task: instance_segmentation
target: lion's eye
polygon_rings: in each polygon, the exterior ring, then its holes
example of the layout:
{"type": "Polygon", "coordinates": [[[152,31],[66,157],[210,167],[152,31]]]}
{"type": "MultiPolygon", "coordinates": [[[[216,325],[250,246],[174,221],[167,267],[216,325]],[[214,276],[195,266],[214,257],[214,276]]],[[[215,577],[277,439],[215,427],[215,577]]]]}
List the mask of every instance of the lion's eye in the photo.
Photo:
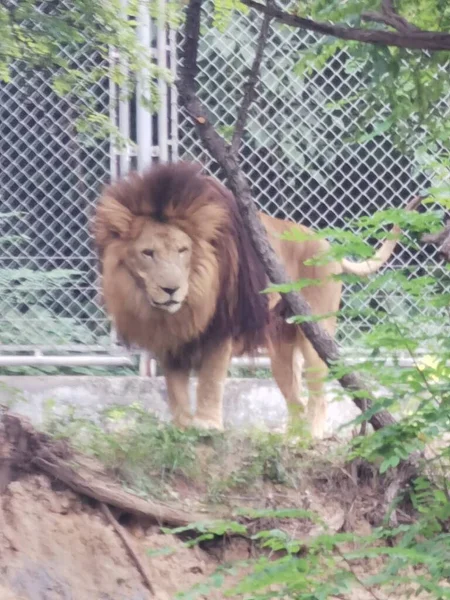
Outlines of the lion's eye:
{"type": "Polygon", "coordinates": [[[183,247],[179,249],[179,253],[181,254],[187,252],[188,250],[188,248],[187,247],[183,247]]]}
{"type": "Polygon", "coordinates": [[[153,257],[154,255],[154,250],[150,249],[144,249],[143,251],[142,249],[142,254],[146,255],[144,256],[153,257]]]}

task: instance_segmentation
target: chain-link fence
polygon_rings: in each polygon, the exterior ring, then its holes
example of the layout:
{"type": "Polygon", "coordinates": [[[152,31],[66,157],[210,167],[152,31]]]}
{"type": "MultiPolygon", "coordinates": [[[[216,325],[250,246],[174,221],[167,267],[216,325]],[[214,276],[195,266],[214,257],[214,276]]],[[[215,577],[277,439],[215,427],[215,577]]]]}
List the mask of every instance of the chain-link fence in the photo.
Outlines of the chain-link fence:
{"type": "MultiPolygon", "coordinates": [[[[385,134],[374,136],[363,143],[349,143],[349,132],[360,117],[371,113],[372,108],[361,92],[365,84],[364,75],[355,72],[354,64],[344,49],[335,54],[322,69],[306,77],[298,77],[294,66],[300,61],[302,50],[314,47],[319,39],[315,34],[274,24],[266,50],[257,100],[251,112],[241,155],[242,166],[252,184],[254,197],[261,209],[276,217],[287,218],[318,229],[330,227],[349,228],[349,221],[386,209],[403,206],[433,180],[433,169],[424,170],[418,153],[417,158],[409,158],[397,151],[385,134]]],[[[202,37],[199,55],[199,73],[200,95],[211,112],[219,131],[227,137],[232,129],[248,70],[253,59],[261,18],[254,10],[247,15],[234,15],[232,26],[223,33],[209,27],[202,37]]],[[[353,303],[360,316],[340,319],[339,336],[345,346],[353,345],[361,332],[370,329],[370,317],[361,316],[370,308],[382,307],[387,314],[402,313],[408,318],[417,313],[414,300],[398,290],[380,290],[371,295],[361,293],[355,300],[355,291],[362,291],[366,285],[344,287],[344,303],[349,307],[353,303]]],[[[429,270],[437,265],[434,249],[417,250],[399,246],[385,268],[412,267],[422,275],[424,264],[429,270]]],[[[180,156],[201,159],[212,172],[220,176],[220,170],[203,150],[191,125],[183,121],[180,133],[180,156]]],[[[442,119],[450,118],[450,94],[440,108],[442,119]]],[[[420,134],[411,133],[410,148],[419,148],[421,140],[420,134]]],[[[435,322],[439,312],[433,312],[430,320],[435,322]]],[[[450,288],[450,281],[443,281],[443,285],[450,288]]]]}
{"type": "MultiPolygon", "coordinates": [[[[52,81],[57,71],[16,62],[11,67],[9,82],[0,84],[0,150],[1,156],[0,191],[0,366],[21,366],[66,365],[75,366],[131,364],[129,354],[117,346],[99,297],[97,261],[90,233],[90,220],[94,203],[105,184],[131,169],[140,168],[155,159],[172,160],[176,158],[177,121],[176,94],[161,80],[158,91],[165,100],[156,115],[151,115],[143,103],[137,104],[137,93],[127,96],[106,74],[118,67],[127,76],[127,63],[113,47],[107,58],[92,50],[88,39],[73,44],[71,48],[59,47],[60,53],[81,76],[83,89],[74,88],[70,95],[63,97],[55,92],[52,81]],[[107,116],[119,135],[95,137],[81,125],[93,112],[107,116]],[[125,146],[113,143],[113,138],[130,139],[125,146]]],[[[174,32],[161,31],[150,18],[147,8],[139,17],[135,35],[150,48],[155,63],[165,68],[176,69],[176,53],[174,32]]],[[[36,5],[40,15],[52,15],[55,6],[43,0],[36,5]]],[[[137,74],[139,94],[145,94],[147,87],[143,82],[148,73],[137,74]]],[[[70,10],[70,0],[61,3],[70,10]]],[[[124,14],[128,3],[123,0],[124,14]]],[[[30,27],[40,27],[30,22],[30,27]]]]}
{"type": "MultiPolygon", "coordinates": [[[[108,324],[96,301],[96,268],[88,230],[88,210],[97,193],[99,183],[108,179],[110,170],[109,142],[105,141],[88,146],[83,144],[74,128],[81,109],[75,97],[62,99],[51,90],[49,71],[27,69],[24,64],[12,65],[11,82],[0,85],[0,147],[1,159],[0,182],[1,206],[0,239],[0,343],[4,350],[20,353],[44,347],[58,347],[61,352],[104,345],[108,339],[108,324]]],[[[109,81],[100,81],[93,91],[102,110],[109,111],[109,81]]],[[[100,59],[96,54],[76,56],[80,70],[87,67],[87,63],[97,63],[100,59]]]]}
{"type": "MultiPolygon", "coordinates": [[[[48,350],[54,354],[102,352],[108,354],[115,352],[107,319],[98,302],[96,263],[88,228],[90,212],[101,186],[116,174],[141,164],[148,153],[157,159],[188,158],[203,161],[207,168],[220,176],[219,170],[204,152],[191,125],[176,110],[176,95],[165,87],[159,87],[167,101],[153,119],[136,101],[120,102],[116,90],[106,78],[96,83],[91,90],[100,112],[107,115],[138,144],[137,161],[128,152],[120,153],[106,140],[88,144],[78,135],[75,125],[81,109],[76,95],[63,99],[52,91],[46,70],[27,70],[22,64],[14,64],[10,83],[0,85],[1,212],[0,219],[0,351],[5,355],[48,350]]],[[[312,34],[275,26],[267,48],[257,102],[252,109],[241,157],[243,167],[253,185],[255,201],[266,212],[319,228],[346,225],[347,219],[393,206],[401,206],[429,180],[430,172],[422,173],[419,162],[401,155],[382,134],[361,144],[347,143],[347,132],[357,116],[371,110],[366,101],[353,93],[364,84],[350,68],[345,50],[333,56],[322,70],[302,79],[294,71],[299,49],[313,45],[318,39],[312,34]],[[330,111],[328,105],[338,103],[342,109],[330,111]]],[[[238,16],[224,34],[207,25],[200,47],[200,92],[220,131],[227,137],[236,114],[246,73],[253,57],[259,16],[252,14],[238,16]]],[[[175,34],[161,35],[149,20],[138,27],[138,33],[154,50],[155,62],[162,61],[175,70],[175,34]]],[[[402,248],[398,249],[387,268],[421,264],[436,265],[433,255],[402,248]]],[[[381,302],[387,311],[400,309],[414,314],[415,306],[407,298],[392,291],[367,300],[381,302]]],[[[362,318],[346,322],[339,335],[349,345],[369,324],[362,318]]],[[[86,49],[71,57],[81,71],[104,59],[86,49]]],[[[441,115],[443,119],[450,117],[450,96],[441,115]]],[[[351,302],[352,289],[347,288],[344,298],[351,302]]]]}

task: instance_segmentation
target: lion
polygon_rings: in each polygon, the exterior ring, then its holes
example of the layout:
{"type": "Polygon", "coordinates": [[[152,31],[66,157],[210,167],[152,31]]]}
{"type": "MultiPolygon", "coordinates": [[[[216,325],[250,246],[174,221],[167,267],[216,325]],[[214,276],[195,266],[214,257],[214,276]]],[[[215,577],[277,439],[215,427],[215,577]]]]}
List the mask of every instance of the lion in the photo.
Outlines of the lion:
{"type": "MultiPolygon", "coordinates": [[[[223,428],[222,401],[225,381],[232,356],[255,353],[258,349],[266,348],[270,358],[272,372],[293,419],[305,415],[312,437],[324,437],[327,403],[323,388],[328,369],[298,326],[286,324],[284,301],[278,293],[261,293],[269,284],[263,265],[257,255],[241,218],[236,200],[232,193],[214,178],[202,174],[200,165],[184,162],[154,166],[142,174],[133,173],[106,188],[96,206],[93,224],[95,244],[98,251],[105,305],[121,339],[126,343],[150,351],[160,363],[167,385],[168,404],[174,423],[179,427],[223,428]],[[196,411],[191,414],[188,390],[189,376],[194,370],[198,377],[196,411]],[[303,370],[309,395],[305,400],[302,387],[303,370]]],[[[301,291],[315,315],[325,315],[320,324],[334,337],[341,296],[341,281],[335,276],[344,273],[366,276],[375,272],[391,257],[401,230],[394,226],[393,235],[382,244],[373,259],[358,263],[348,261],[308,264],[310,260],[327,252],[330,246],[326,240],[311,237],[303,242],[291,242],[280,236],[287,231],[313,234],[307,227],[259,213],[275,252],[292,280],[311,279],[315,282],[301,291]]]]}

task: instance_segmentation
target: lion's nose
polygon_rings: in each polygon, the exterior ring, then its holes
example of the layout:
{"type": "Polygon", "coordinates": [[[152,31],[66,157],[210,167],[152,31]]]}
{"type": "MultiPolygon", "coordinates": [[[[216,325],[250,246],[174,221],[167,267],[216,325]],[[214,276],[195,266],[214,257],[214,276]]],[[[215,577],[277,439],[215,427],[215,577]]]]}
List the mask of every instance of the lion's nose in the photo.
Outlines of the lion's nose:
{"type": "Polygon", "coordinates": [[[169,295],[171,296],[172,295],[179,289],[179,287],[171,288],[165,287],[161,287],[161,289],[169,295]]]}

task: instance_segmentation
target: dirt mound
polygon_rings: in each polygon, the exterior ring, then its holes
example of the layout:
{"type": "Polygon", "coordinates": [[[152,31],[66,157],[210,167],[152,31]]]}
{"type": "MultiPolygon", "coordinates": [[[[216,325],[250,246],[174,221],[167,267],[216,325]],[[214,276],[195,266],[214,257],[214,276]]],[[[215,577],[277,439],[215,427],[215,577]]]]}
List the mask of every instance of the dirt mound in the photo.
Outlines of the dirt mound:
{"type": "MultiPolygon", "coordinates": [[[[186,547],[180,539],[161,531],[160,524],[183,525],[201,517],[194,512],[185,513],[183,509],[128,493],[108,478],[97,463],[88,460],[82,465],[84,457],[75,453],[64,443],[35,430],[27,421],[10,414],[4,414],[0,422],[0,599],[20,600],[146,600],[150,598],[166,600],[204,580],[218,565],[217,559],[199,548],[186,547]],[[119,523],[126,519],[126,528],[119,523]]],[[[222,597],[213,593],[207,596],[213,599],[222,597]]]]}
{"type": "MultiPolygon", "coordinates": [[[[65,443],[36,430],[25,420],[9,413],[3,415],[0,423],[0,600],[167,600],[198,586],[197,593],[185,597],[213,600],[229,597],[224,593],[244,574],[242,562],[263,554],[276,558],[279,552],[264,550],[251,536],[261,531],[276,531],[299,544],[297,552],[322,532],[354,531],[365,536],[379,520],[385,503],[383,489],[368,475],[347,472],[339,462],[326,463],[323,452],[300,455],[265,438],[238,446],[235,438],[210,441],[202,438],[187,441],[176,432],[164,452],[152,466],[155,472],[145,473],[154,482],[172,461],[182,465],[181,471],[172,468],[171,484],[158,489],[159,497],[124,489],[128,482],[137,484],[144,472],[136,468],[135,458],[145,456],[145,464],[153,457],[148,448],[158,449],[171,432],[147,429],[141,433],[145,452],[134,446],[127,451],[134,457],[133,463],[124,463],[122,455],[104,455],[109,465],[75,451],[65,443]],[[245,533],[212,536],[199,545],[186,544],[187,537],[175,537],[160,526],[182,526],[225,518],[237,525],[236,507],[247,508],[247,515],[238,517],[245,533]],[[210,576],[216,577],[218,568],[222,570],[223,586],[211,585],[210,576]],[[223,564],[234,563],[234,572],[224,574],[223,564]],[[290,509],[302,510],[301,516],[293,516],[290,509]],[[289,509],[284,516],[271,510],[289,509]],[[149,435],[155,435],[154,444],[149,445],[149,435]],[[253,508],[259,511],[257,516],[249,514],[253,508]],[[318,520],[305,515],[313,511],[318,520]],[[131,467],[136,470],[128,481],[131,467]]],[[[360,589],[345,596],[352,600],[371,598],[367,590],[360,589]]],[[[367,573],[374,566],[364,561],[361,568],[367,573]]],[[[122,435],[116,440],[121,448],[127,438],[122,435]]]]}
{"type": "MultiPolygon", "coordinates": [[[[120,538],[98,509],[90,502],[67,490],[53,489],[49,478],[43,475],[27,475],[18,480],[10,483],[7,490],[0,498],[0,600],[150,600],[172,600],[179,592],[186,592],[199,584],[204,586],[204,591],[193,597],[203,600],[221,600],[227,597],[222,590],[204,584],[222,563],[249,560],[252,549],[247,540],[236,538],[219,545],[215,544],[207,551],[197,547],[189,548],[177,537],[160,531],[159,527],[135,522],[126,525],[127,534],[152,583],[154,594],[148,590],[120,538]]],[[[345,597],[349,600],[374,600],[370,590],[357,586],[345,597]]],[[[358,568],[361,578],[376,570],[377,564],[369,565],[365,560],[358,568]]],[[[225,578],[224,590],[238,580],[238,572],[225,578]]],[[[388,600],[378,589],[376,597],[380,600],[388,600]]],[[[408,594],[403,595],[397,590],[397,598],[408,598],[408,594]]]]}
{"type": "MultiPolygon", "coordinates": [[[[19,480],[10,483],[6,492],[1,498],[0,513],[0,597],[5,600],[146,600],[151,596],[120,539],[98,510],[69,491],[54,491],[47,476],[29,475],[19,480]]],[[[155,526],[128,528],[133,545],[147,571],[155,590],[155,598],[162,600],[173,598],[177,592],[188,589],[206,578],[217,566],[217,561],[209,554],[198,548],[192,549],[186,548],[181,541],[173,536],[160,533],[155,526]],[[161,556],[155,555],[155,551],[161,551],[161,556]],[[169,548],[174,554],[168,554],[169,548]]],[[[221,598],[213,593],[210,598],[221,598]]]]}

